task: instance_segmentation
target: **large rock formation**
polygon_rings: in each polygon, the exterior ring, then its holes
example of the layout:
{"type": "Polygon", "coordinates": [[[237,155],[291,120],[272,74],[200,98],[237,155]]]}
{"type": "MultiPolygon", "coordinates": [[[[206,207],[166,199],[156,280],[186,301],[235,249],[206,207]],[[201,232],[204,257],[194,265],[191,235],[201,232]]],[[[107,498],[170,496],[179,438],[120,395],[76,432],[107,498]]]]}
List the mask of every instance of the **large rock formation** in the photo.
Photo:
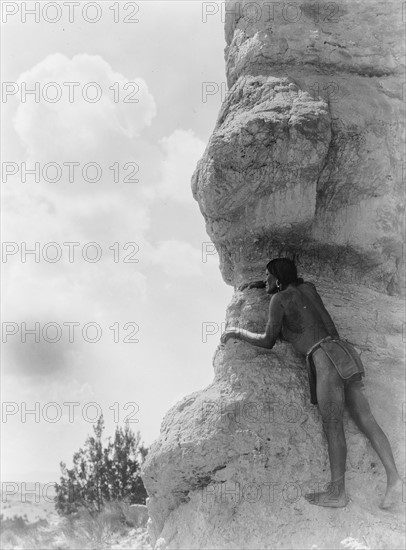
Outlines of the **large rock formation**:
{"type": "Polygon", "coordinates": [[[404,286],[399,279],[402,263],[401,230],[404,194],[402,178],[404,122],[402,89],[403,61],[403,25],[398,2],[357,1],[337,2],[270,3],[264,2],[227,2],[226,33],[227,42],[226,55],[229,92],[219,115],[216,127],[194,177],[193,188],[207,224],[207,231],[222,253],[222,272],[228,282],[235,283],[246,276],[247,266],[252,267],[252,247],[258,242],[260,246],[259,261],[263,262],[264,250],[279,252],[285,245],[296,252],[307,265],[339,273],[340,279],[367,283],[382,291],[397,293],[404,286]]]}
{"type": "MultiPolygon", "coordinates": [[[[357,344],[367,371],[365,386],[374,412],[393,445],[396,461],[404,468],[404,347],[402,334],[404,281],[402,250],[403,193],[402,172],[402,18],[400,3],[373,0],[326,2],[261,2],[226,2],[226,56],[229,91],[220,112],[214,131],[193,177],[192,188],[206,222],[207,231],[218,249],[223,279],[234,286],[262,277],[267,258],[284,255],[296,258],[301,275],[315,283],[342,335],[357,344]]],[[[360,547],[400,548],[404,545],[400,515],[378,510],[378,492],[384,489],[384,472],[373,450],[351,421],[346,417],[349,506],[337,511],[310,506],[303,498],[303,492],[315,490],[327,480],[329,472],[325,440],[316,407],[309,404],[309,392],[303,358],[282,342],[269,351],[232,340],[218,348],[214,360],[215,379],[210,386],[183,399],[166,414],[159,439],[153,444],[142,474],[149,496],[150,531],[157,548],[283,548],[338,547],[357,543],[360,547]]],[[[269,298],[262,290],[236,291],[227,313],[227,321],[258,332],[265,328],[269,298]]]]}

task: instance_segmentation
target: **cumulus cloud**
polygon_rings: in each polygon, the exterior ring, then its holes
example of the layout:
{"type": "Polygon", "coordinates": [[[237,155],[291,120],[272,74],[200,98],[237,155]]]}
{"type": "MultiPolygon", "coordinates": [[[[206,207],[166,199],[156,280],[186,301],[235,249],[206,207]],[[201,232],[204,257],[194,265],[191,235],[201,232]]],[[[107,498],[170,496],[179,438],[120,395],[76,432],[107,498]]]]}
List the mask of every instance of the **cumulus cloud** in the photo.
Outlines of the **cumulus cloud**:
{"type": "Polygon", "coordinates": [[[196,136],[192,130],[187,130],[177,129],[170,135],[161,139],[160,143],[165,155],[163,162],[161,179],[159,183],[150,190],[150,196],[154,197],[169,198],[175,201],[186,204],[195,203],[192,193],[190,181],[198,160],[201,158],[205,148],[205,143],[196,136]]]}
{"type": "Polygon", "coordinates": [[[128,153],[132,138],[138,136],[143,129],[150,125],[156,113],[155,101],[143,79],[137,78],[127,78],[114,70],[100,55],[77,54],[71,59],[57,52],[49,56],[29,70],[20,75],[18,81],[21,91],[25,85],[31,91],[37,84],[40,94],[39,100],[35,100],[33,95],[27,95],[26,101],[18,106],[15,121],[16,131],[27,149],[29,158],[37,161],[46,160],[57,160],[103,159],[106,154],[110,158],[121,157],[123,152],[128,153]],[[59,101],[51,102],[60,96],[59,101]]]}
{"type": "MultiPolygon", "coordinates": [[[[24,185],[17,176],[4,187],[4,240],[14,242],[18,249],[16,254],[9,256],[4,267],[8,283],[5,295],[5,310],[14,320],[34,318],[40,321],[76,318],[83,313],[92,318],[123,315],[129,300],[143,304],[146,293],[146,276],[140,272],[139,264],[122,262],[134,248],[123,249],[126,243],[134,242],[142,251],[150,223],[149,203],[141,195],[137,186],[107,183],[93,186],[82,182],[52,184],[44,181],[36,182],[31,178],[24,185]],[[102,260],[96,264],[87,263],[82,256],[83,247],[89,242],[96,242],[102,250],[102,260]],[[61,260],[53,264],[44,260],[43,252],[49,242],[55,242],[63,254],[61,260]],[[80,242],[75,249],[75,262],[69,263],[66,242],[80,242]],[[30,255],[23,261],[22,248],[32,249],[39,244],[39,261],[30,255]]],[[[41,95],[47,83],[57,83],[47,92],[60,88],[64,94],[59,102],[35,101],[32,95],[18,105],[15,121],[15,129],[26,149],[25,161],[31,168],[34,162],[98,162],[104,167],[113,162],[128,161],[136,155],[136,145],[140,143],[142,153],[150,149],[147,142],[134,138],[153,121],[156,111],[155,102],[145,82],[138,78],[127,78],[113,70],[105,60],[96,55],[76,55],[72,59],[60,54],[52,54],[20,76],[18,85],[33,89],[38,82],[41,95]],[[86,82],[97,82],[102,90],[100,102],[91,103],[84,100],[81,91],[86,82]],[[75,101],[70,103],[68,89],[63,82],[78,82],[82,84],[74,89],[75,101]],[[125,103],[121,101],[133,90],[139,103],[125,103]],[[131,81],[137,85],[132,87],[125,87],[131,81]]],[[[53,362],[53,356],[42,362],[41,353],[33,354],[33,371],[53,362]]],[[[61,360],[60,365],[66,365],[69,361],[61,360]]]]}
{"type": "Polygon", "coordinates": [[[160,241],[155,247],[150,250],[149,255],[150,261],[155,264],[160,265],[165,275],[173,278],[184,277],[191,277],[201,275],[201,254],[200,250],[196,249],[187,242],[176,240],[160,241]]]}
{"type": "MultiPolygon", "coordinates": [[[[52,54],[19,77],[20,87],[24,81],[30,90],[39,81],[41,89],[48,82],[56,82],[66,94],[58,103],[31,100],[31,96],[17,107],[15,129],[25,147],[27,162],[63,162],[68,161],[110,163],[128,161],[140,154],[145,163],[143,176],[150,184],[146,194],[137,186],[106,185],[102,186],[38,183],[7,185],[5,194],[6,218],[6,239],[32,248],[37,241],[40,245],[40,261],[36,262],[31,255],[23,264],[20,250],[5,263],[7,286],[4,298],[4,309],[8,321],[38,323],[76,321],[83,324],[89,321],[99,322],[109,335],[108,327],[116,321],[124,322],[146,318],[151,305],[146,303],[150,273],[157,266],[169,279],[201,276],[201,252],[185,241],[168,239],[152,246],[148,233],[154,220],[151,206],[166,197],[183,204],[194,203],[190,188],[190,179],[197,161],[203,153],[204,144],[192,131],[176,130],[157,144],[150,142],[141,134],[152,122],[156,112],[155,102],[144,80],[135,78],[128,79],[116,72],[100,56],[76,55],[72,59],[60,54],[52,54]],[[81,88],[75,89],[77,100],[70,104],[64,82],[97,82],[104,91],[100,101],[95,103],[86,102],[81,95],[81,88]],[[96,264],[87,263],[82,257],[83,244],[96,241],[103,249],[103,258],[96,264]],[[63,259],[53,264],[45,261],[42,256],[45,245],[50,242],[57,242],[63,251],[63,259]],[[136,82],[138,103],[115,102],[113,92],[129,94],[132,89],[124,89],[128,81],[136,82]],[[80,242],[75,250],[75,263],[69,263],[65,242],[80,242]],[[140,248],[135,254],[140,263],[127,263],[123,260],[136,250],[123,245],[132,241],[140,248]],[[111,246],[118,243],[120,258],[118,262],[111,246]]],[[[8,369],[38,380],[45,378],[62,380],[66,373],[81,368],[81,344],[72,355],[71,346],[64,341],[54,344],[46,342],[22,344],[17,334],[7,345],[8,369]]],[[[92,357],[95,364],[109,356],[109,346],[102,341],[92,357]]],[[[116,349],[113,360],[117,362],[116,349]]]]}

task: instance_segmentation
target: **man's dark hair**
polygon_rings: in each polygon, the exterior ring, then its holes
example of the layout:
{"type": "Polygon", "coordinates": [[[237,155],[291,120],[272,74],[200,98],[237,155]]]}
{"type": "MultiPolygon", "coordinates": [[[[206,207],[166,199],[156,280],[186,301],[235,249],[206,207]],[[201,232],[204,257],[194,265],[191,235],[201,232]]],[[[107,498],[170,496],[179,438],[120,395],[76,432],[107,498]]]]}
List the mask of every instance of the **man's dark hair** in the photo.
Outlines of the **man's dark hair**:
{"type": "Polygon", "coordinates": [[[304,282],[302,278],[297,278],[297,269],[294,262],[287,258],[277,258],[272,260],[268,263],[266,267],[269,272],[281,283],[282,289],[286,288],[288,284],[298,285],[304,282]]]}

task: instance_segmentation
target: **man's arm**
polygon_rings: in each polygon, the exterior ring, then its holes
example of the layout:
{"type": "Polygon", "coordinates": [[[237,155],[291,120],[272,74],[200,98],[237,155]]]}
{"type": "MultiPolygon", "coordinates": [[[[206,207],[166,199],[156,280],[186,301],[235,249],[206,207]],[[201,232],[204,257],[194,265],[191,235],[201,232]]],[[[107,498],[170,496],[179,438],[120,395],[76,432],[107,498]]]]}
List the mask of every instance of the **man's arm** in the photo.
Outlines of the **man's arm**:
{"type": "Polygon", "coordinates": [[[280,298],[280,295],[277,294],[272,297],[269,308],[269,319],[264,333],[254,333],[243,329],[231,327],[225,331],[221,337],[221,342],[224,343],[231,337],[240,339],[250,344],[269,349],[272,349],[280,332],[282,325],[283,313],[283,309],[280,298]]]}
{"type": "Polygon", "coordinates": [[[266,282],[261,280],[260,281],[256,281],[249,283],[245,283],[241,285],[238,288],[239,291],[242,291],[247,288],[249,289],[258,288],[265,288],[266,286],[266,282]]]}

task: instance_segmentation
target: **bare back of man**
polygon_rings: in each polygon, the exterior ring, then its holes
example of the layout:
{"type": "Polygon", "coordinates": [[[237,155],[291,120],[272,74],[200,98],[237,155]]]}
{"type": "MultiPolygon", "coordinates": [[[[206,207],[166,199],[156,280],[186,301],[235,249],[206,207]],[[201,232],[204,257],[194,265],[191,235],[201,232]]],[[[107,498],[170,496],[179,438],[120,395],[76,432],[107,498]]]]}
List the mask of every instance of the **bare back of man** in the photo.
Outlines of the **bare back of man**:
{"type": "MultiPolygon", "coordinates": [[[[331,474],[331,480],[325,491],[308,494],[306,498],[311,504],[330,507],[344,507],[347,503],[345,488],[346,443],[343,426],[343,413],[345,404],[359,428],[367,437],[384,465],[387,476],[387,489],[381,504],[381,508],[388,508],[401,499],[402,482],[396,468],[390,445],[385,435],[372,414],[364,390],[361,374],[355,374],[347,379],[341,377],[335,365],[321,347],[314,351],[312,359],[316,370],[317,388],[317,399],[327,440],[331,474]]],[[[301,284],[290,284],[272,296],[269,308],[269,317],[265,334],[256,334],[236,328],[228,328],[222,336],[223,344],[230,337],[236,337],[255,345],[271,349],[280,334],[300,352],[305,355],[321,341],[330,337],[335,341],[339,340],[338,332],[314,285],[305,282],[301,284]]],[[[275,291],[275,277],[267,271],[267,292],[275,291]]]]}
{"type": "Polygon", "coordinates": [[[338,333],[334,324],[313,284],[309,283],[304,283],[298,286],[289,286],[286,290],[274,295],[271,300],[278,300],[284,312],[282,323],[282,331],[283,339],[289,342],[294,346],[296,350],[306,355],[309,349],[320,340],[328,336],[338,337],[338,333]]]}

